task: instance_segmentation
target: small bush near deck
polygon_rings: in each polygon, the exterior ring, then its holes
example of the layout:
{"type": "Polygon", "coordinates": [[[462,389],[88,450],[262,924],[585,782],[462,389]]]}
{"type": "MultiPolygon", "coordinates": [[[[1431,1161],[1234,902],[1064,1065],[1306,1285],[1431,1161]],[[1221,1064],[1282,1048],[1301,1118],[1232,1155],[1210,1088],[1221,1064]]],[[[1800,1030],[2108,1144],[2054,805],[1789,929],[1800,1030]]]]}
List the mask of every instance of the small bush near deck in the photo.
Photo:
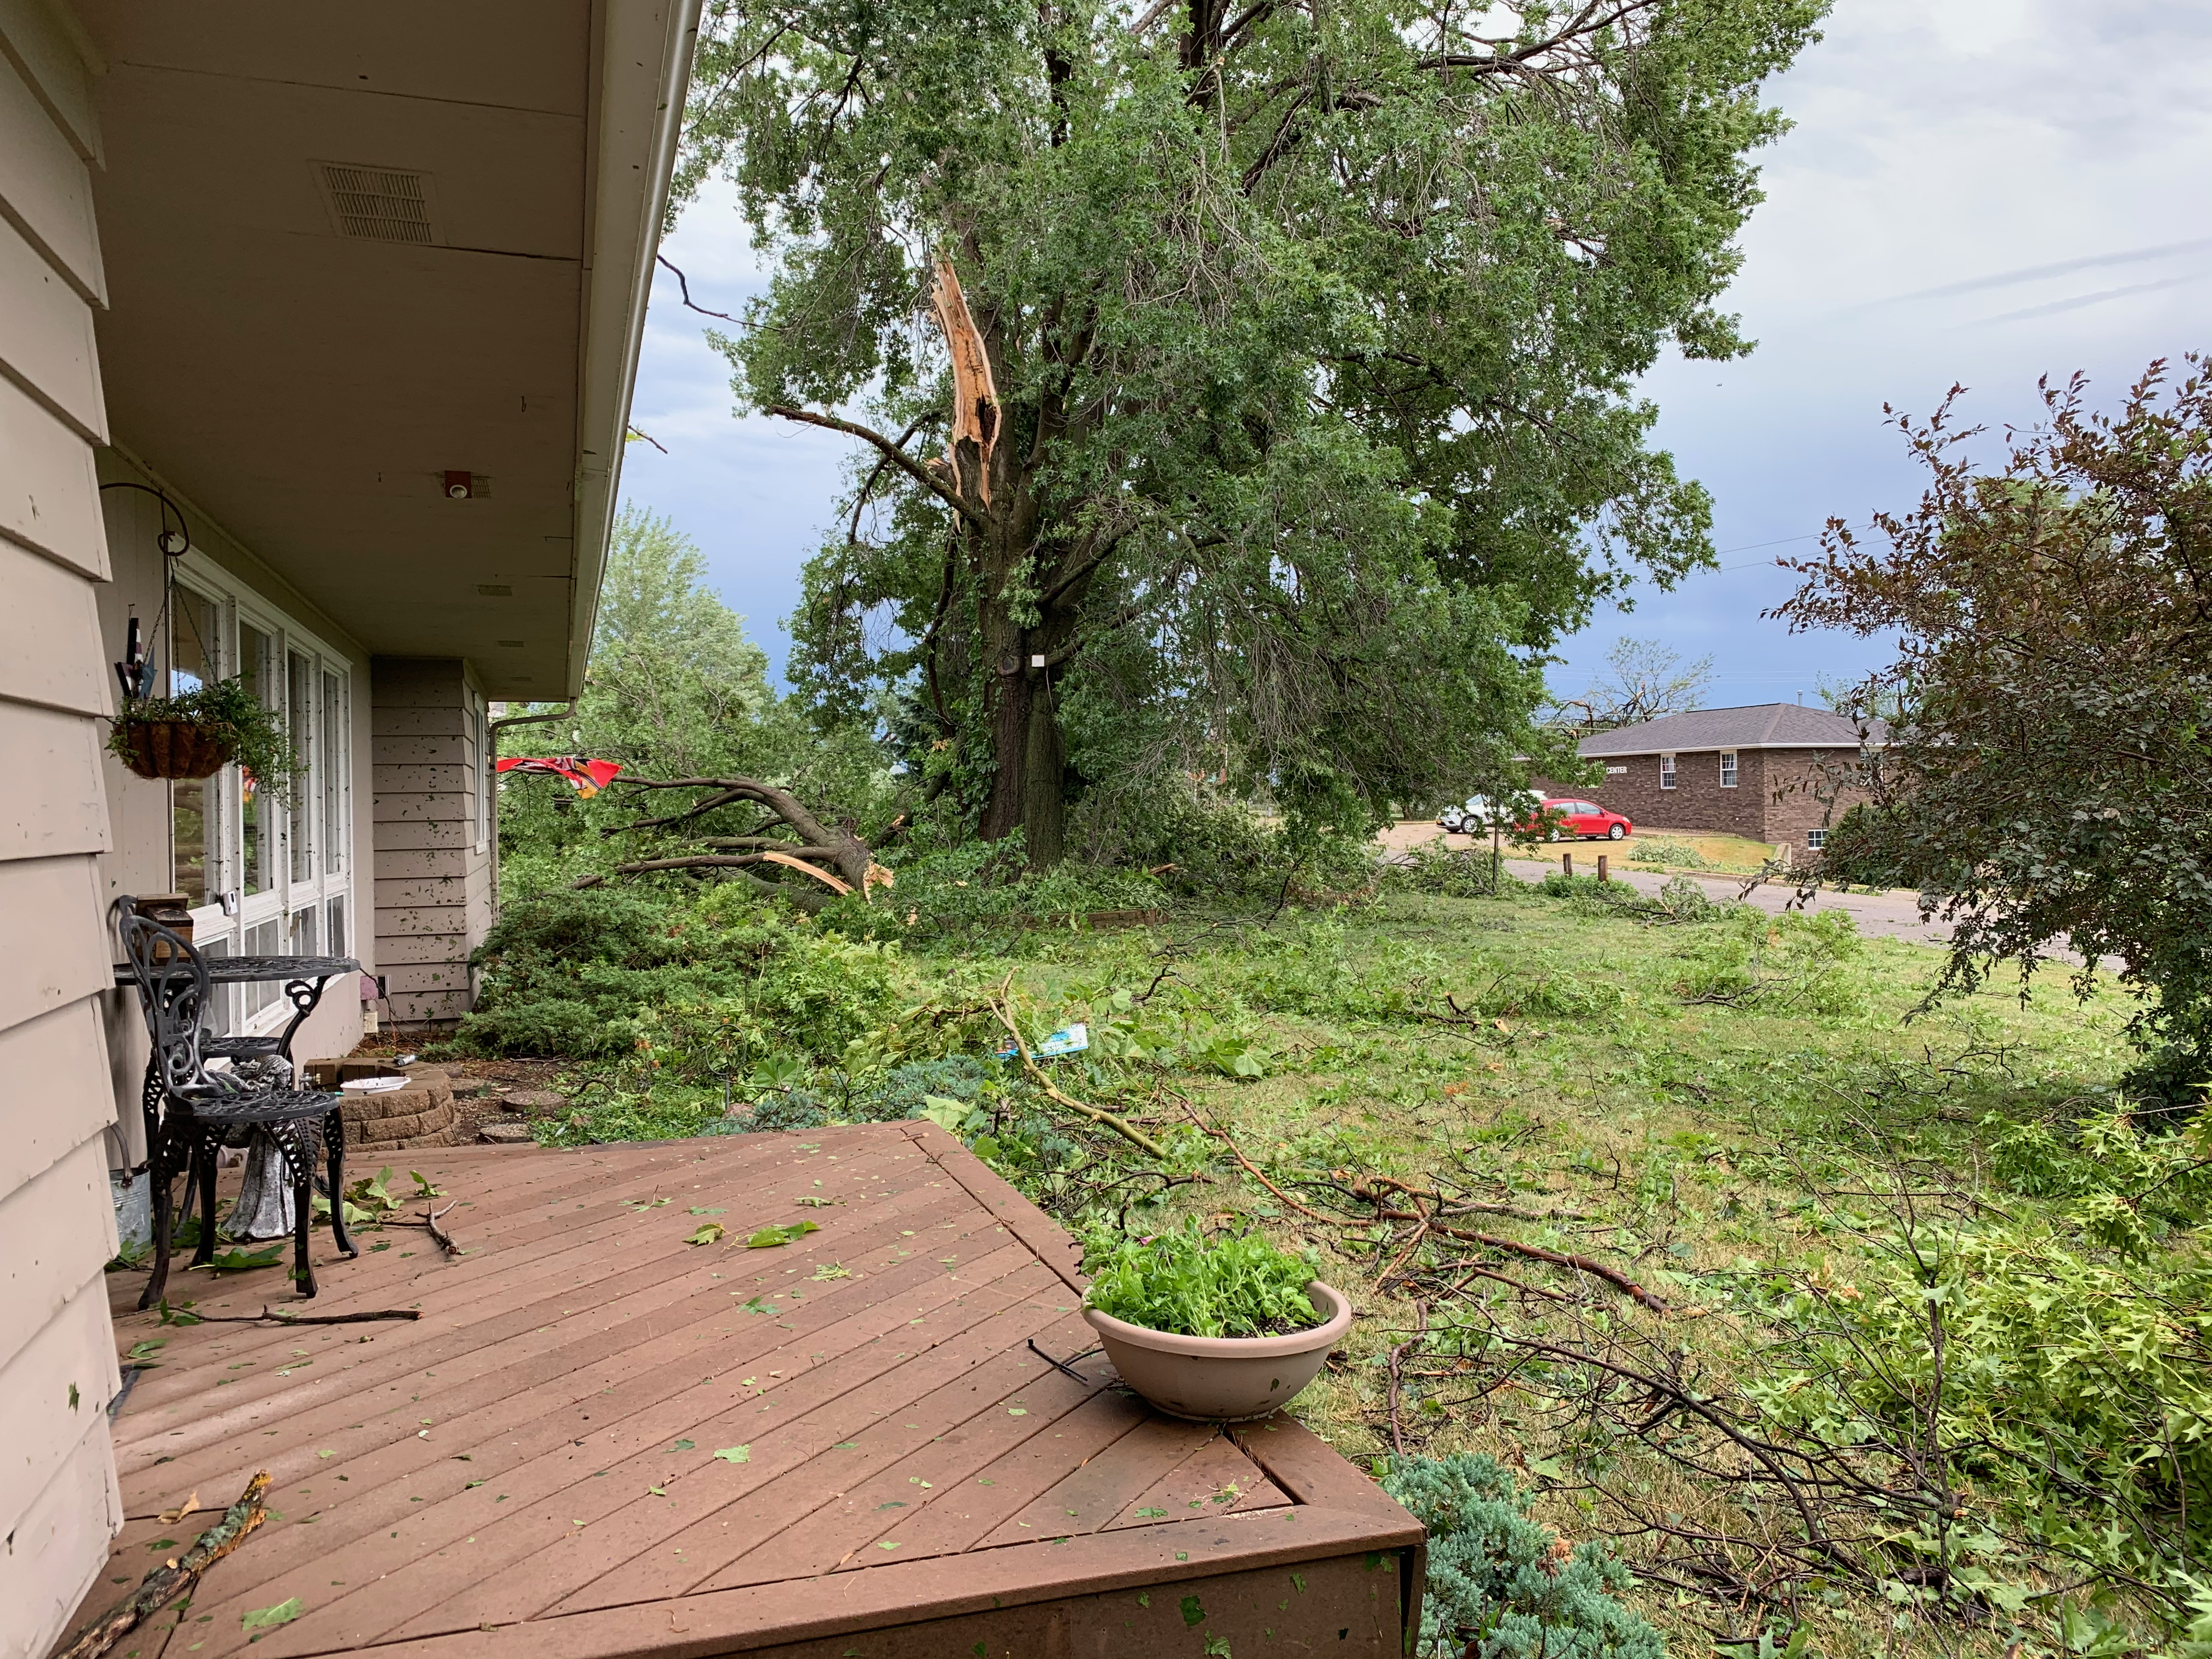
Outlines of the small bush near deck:
{"type": "Polygon", "coordinates": [[[1127,1323],[1167,1333],[1206,1337],[1256,1337],[1311,1328],[1322,1322],[1304,1289],[1319,1274],[1316,1260],[1285,1252],[1249,1234],[1207,1238],[1193,1218],[1182,1228],[1144,1243],[1122,1242],[1093,1261],[1094,1279],[1086,1300],[1100,1311],[1127,1323]]]}
{"type": "Polygon", "coordinates": [[[1554,1533],[1528,1517],[1531,1500],[1511,1474],[1486,1455],[1461,1455],[1441,1459],[1391,1457],[1382,1485],[1429,1528],[1429,1564],[1418,1656],[1425,1659],[1665,1659],[1665,1640],[1656,1628],[1615,1597],[1632,1583],[1632,1575],[1601,1543],[1589,1540],[1571,1548],[1554,1533]]]}

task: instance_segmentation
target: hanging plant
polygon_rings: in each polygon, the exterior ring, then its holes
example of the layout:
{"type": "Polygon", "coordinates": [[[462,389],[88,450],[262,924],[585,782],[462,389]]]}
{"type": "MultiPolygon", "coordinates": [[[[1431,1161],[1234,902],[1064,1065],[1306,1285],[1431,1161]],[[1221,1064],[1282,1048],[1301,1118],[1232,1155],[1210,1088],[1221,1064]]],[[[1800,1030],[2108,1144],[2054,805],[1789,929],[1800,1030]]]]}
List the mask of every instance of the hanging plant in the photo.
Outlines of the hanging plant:
{"type": "Polygon", "coordinates": [[[136,775],[150,779],[190,779],[208,777],[234,760],[270,798],[287,801],[301,764],[290,738],[276,714],[237,678],[214,681],[175,696],[127,699],[110,738],[109,747],[136,775]]]}

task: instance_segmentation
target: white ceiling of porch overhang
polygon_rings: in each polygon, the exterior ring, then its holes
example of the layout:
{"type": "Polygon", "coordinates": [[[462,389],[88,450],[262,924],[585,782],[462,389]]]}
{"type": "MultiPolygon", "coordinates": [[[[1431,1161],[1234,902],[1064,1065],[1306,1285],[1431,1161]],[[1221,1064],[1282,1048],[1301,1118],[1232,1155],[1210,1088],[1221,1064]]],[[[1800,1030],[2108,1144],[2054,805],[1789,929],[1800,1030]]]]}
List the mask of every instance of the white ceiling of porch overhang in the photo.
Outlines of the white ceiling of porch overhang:
{"type": "Polygon", "coordinates": [[[94,188],[111,303],[99,326],[102,371],[115,439],[216,519],[374,653],[470,658],[494,697],[567,695],[577,605],[578,401],[592,171],[595,9],[591,0],[398,0],[349,7],[282,0],[82,0],[77,9],[107,61],[99,94],[105,165],[94,188]],[[436,246],[342,236],[319,183],[319,162],[423,173],[432,179],[436,246]],[[449,471],[488,479],[483,499],[448,499],[449,471]]]}

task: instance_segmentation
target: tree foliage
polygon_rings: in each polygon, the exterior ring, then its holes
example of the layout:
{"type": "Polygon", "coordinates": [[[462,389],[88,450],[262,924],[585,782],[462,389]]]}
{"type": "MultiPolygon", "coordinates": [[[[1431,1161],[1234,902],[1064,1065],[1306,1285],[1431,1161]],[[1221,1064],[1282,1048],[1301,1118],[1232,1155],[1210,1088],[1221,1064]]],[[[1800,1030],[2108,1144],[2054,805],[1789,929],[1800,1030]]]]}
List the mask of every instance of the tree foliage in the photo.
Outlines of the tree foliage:
{"type": "MultiPolygon", "coordinates": [[[[768,683],[766,653],[745,635],[744,622],[707,586],[708,570],[699,548],[666,520],[626,504],[617,517],[583,693],[572,713],[552,721],[510,727],[500,733],[501,754],[515,757],[575,753],[620,762],[629,776],[656,779],[744,774],[804,795],[832,823],[870,829],[890,815],[891,783],[884,755],[864,727],[817,720],[793,698],[778,696],[768,683]]],[[[663,850],[651,839],[623,828],[640,815],[622,789],[580,802],[561,780],[508,774],[501,781],[501,834],[507,890],[527,893],[663,850]]],[[[722,809],[683,824],[693,835],[756,834],[762,812],[734,798],[722,809]]],[[[554,713],[553,705],[529,705],[509,713],[554,713]]]]}
{"type": "Polygon", "coordinates": [[[1972,988],[2001,963],[2015,963],[2025,981],[2057,939],[2077,954],[2084,988],[2106,957],[2120,958],[2120,978],[2148,998],[2136,1030],[2180,1051],[2201,1082],[2212,1062],[2212,802],[2204,786],[2212,774],[2212,377],[2195,356],[2179,382],[2154,363],[2112,415],[2089,410],[2082,377],[2043,389],[2048,419],[2032,432],[2012,434],[2002,465],[1983,471],[1967,452],[1984,429],[1955,423],[1953,394],[1927,422],[1896,421],[1930,483],[1911,513],[1874,516],[1875,544],[1832,521],[1821,559],[1797,563],[1805,584],[1779,611],[1797,629],[1831,627],[1900,636],[1899,656],[1858,690],[1857,710],[1889,709],[1893,721],[1870,779],[1875,799],[1832,832],[1827,853],[1839,868],[1904,877],[1954,926],[1942,988],[1972,988]]]}
{"type": "Polygon", "coordinates": [[[1664,585],[1709,557],[1706,495],[1645,443],[1654,411],[1629,389],[1662,347],[1727,357],[1746,346],[1711,303],[1737,264],[1731,240],[1759,194],[1746,155],[1781,127],[1755,89],[1808,39],[1821,0],[1620,0],[1468,14],[1384,0],[1124,6],[1085,0],[945,5],[939,0],[715,0],[706,19],[678,198],[726,167],[775,276],[726,350],[744,405],[841,432],[861,444],[844,532],[810,565],[793,674],[830,707],[859,709],[882,684],[905,689],[913,747],[994,838],[1024,827],[1034,858],[1059,855],[1064,803],[1088,781],[1204,772],[1271,795],[1297,821],[1352,823],[1389,805],[1515,782],[1519,756],[1571,766],[1531,724],[1545,647],[1639,571],[1664,585]]]}

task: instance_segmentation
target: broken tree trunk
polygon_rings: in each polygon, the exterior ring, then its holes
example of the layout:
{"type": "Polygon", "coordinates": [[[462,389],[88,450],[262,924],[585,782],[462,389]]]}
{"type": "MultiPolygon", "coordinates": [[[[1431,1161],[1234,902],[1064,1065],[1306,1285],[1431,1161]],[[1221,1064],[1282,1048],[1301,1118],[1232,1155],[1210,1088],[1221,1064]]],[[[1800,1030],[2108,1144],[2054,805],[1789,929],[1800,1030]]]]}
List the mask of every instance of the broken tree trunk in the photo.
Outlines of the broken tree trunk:
{"type": "MultiPolygon", "coordinates": [[[[616,875],[630,875],[674,870],[719,870],[809,910],[818,910],[838,894],[888,884],[890,873],[874,861],[867,844],[842,828],[829,827],[791,792],[758,780],[743,777],[656,780],[622,777],[614,785],[641,790],[693,791],[693,799],[675,811],[641,818],[601,831],[606,836],[679,826],[722,807],[746,801],[764,808],[797,839],[761,835],[701,837],[706,851],[630,861],[617,866],[616,875]],[[767,881],[752,872],[762,866],[788,867],[822,884],[818,887],[767,881]]],[[[603,885],[605,877],[591,874],[571,884],[579,890],[603,885]]]]}
{"type": "Polygon", "coordinates": [[[950,259],[940,255],[937,259],[932,299],[950,350],[955,383],[953,421],[945,461],[956,489],[977,499],[988,508],[992,499],[991,464],[1001,415],[986,346],[968,308],[956,271],[950,259]]]}

